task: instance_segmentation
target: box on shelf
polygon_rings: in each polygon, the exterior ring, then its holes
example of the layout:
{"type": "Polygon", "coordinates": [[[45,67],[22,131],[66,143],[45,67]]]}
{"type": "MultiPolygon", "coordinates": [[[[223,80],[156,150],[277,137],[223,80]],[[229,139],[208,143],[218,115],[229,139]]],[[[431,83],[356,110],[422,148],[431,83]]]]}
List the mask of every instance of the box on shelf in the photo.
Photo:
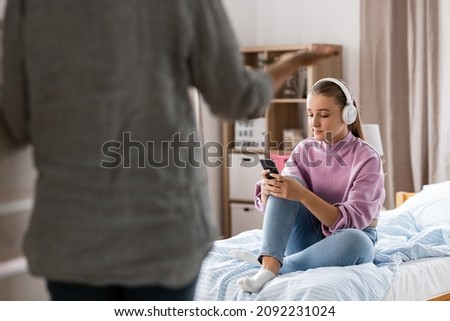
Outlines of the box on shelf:
{"type": "Polygon", "coordinates": [[[266,123],[266,119],[263,117],[255,119],[244,121],[236,121],[234,128],[234,144],[236,148],[264,148],[265,137],[267,130],[266,123]]]}
{"type": "Polygon", "coordinates": [[[294,98],[306,98],[307,92],[307,69],[303,68],[298,71],[290,76],[287,80],[285,84],[277,94],[275,98],[287,98],[285,99],[294,98]]]}

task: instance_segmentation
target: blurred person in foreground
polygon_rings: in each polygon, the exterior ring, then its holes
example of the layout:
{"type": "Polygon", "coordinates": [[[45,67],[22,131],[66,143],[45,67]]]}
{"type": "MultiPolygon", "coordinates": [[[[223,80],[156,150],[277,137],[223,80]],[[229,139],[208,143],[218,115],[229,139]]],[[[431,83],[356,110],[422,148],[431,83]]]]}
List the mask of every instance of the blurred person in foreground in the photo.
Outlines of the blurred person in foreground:
{"type": "Polygon", "coordinates": [[[201,162],[201,147],[191,136],[196,132],[195,118],[187,90],[192,85],[199,90],[215,115],[227,119],[249,119],[263,115],[273,94],[294,71],[334,54],[331,47],[300,52],[284,56],[264,72],[245,68],[236,40],[221,2],[217,0],[136,0],[132,1],[114,0],[9,0],[7,6],[4,29],[4,96],[0,115],[12,141],[19,145],[32,144],[38,175],[33,216],[26,235],[24,247],[31,273],[45,277],[52,300],[192,300],[201,263],[216,236],[210,220],[206,171],[201,162]]]}

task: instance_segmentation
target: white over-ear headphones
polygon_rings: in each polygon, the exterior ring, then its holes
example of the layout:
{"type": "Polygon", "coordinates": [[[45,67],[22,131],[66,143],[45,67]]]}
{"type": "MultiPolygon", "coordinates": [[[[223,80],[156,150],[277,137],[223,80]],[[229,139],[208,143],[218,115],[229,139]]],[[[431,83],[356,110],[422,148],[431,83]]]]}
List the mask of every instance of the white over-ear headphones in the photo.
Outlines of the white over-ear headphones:
{"type": "Polygon", "coordinates": [[[349,125],[355,122],[357,117],[357,108],[355,107],[353,97],[350,91],[345,84],[341,81],[335,78],[322,78],[315,83],[313,87],[317,84],[321,82],[327,81],[332,82],[339,86],[343,92],[346,98],[346,104],[343,109],[342,112],[342,118],[343,122],[349,125]]]}

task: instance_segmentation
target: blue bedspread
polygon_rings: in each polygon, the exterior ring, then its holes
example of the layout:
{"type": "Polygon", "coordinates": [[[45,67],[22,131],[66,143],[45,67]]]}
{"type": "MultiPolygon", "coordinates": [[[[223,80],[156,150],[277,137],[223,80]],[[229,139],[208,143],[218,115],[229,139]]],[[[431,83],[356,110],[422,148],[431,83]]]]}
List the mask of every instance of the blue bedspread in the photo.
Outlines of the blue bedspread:
{"type": "Polygon", "coordinates": [[[229,239],[216,241],[212,250],[203,263],[195,296],[195,300],[316,300],[320,301],[355,300],[382,300],[390,288],[401,263],[405,261],[428,257],[443,256],[450,256],[450,182],[429,186],[406,202],[399,208],[381,213],[378,228],[379,240],[375,248],[375,259],[374,263],[345,267],[325,267],[281,275],[268,283],[260,292],[251,294],[240,290],[237,281],[241,277],[254,275],[260,267],[236,259],[229,254],[232,249],[244,249],[257,254],[261,237],[261,230],[248,231],[229,239]]]}

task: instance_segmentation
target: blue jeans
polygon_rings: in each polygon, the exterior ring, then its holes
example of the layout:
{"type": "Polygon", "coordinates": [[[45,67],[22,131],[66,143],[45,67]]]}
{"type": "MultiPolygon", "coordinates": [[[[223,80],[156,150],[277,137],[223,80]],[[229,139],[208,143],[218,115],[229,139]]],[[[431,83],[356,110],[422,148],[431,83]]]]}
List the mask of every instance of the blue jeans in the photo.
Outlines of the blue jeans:
{"type": "Polygon", "coordinates": [[[266,207],[263,226],[262,244],[259,255],[259,261],[264,256],[270,256],[279,260],[282,265],[280,272],[282,274],[296,271],[328,266],[346,266],[372,262],[374,258],[374,245],[377,239],[376,228],[368,227],[362,230],[350,228],[339,230],[327,237],[323,235],[320,221],[300,202],[269,196],[266,207]]]}

